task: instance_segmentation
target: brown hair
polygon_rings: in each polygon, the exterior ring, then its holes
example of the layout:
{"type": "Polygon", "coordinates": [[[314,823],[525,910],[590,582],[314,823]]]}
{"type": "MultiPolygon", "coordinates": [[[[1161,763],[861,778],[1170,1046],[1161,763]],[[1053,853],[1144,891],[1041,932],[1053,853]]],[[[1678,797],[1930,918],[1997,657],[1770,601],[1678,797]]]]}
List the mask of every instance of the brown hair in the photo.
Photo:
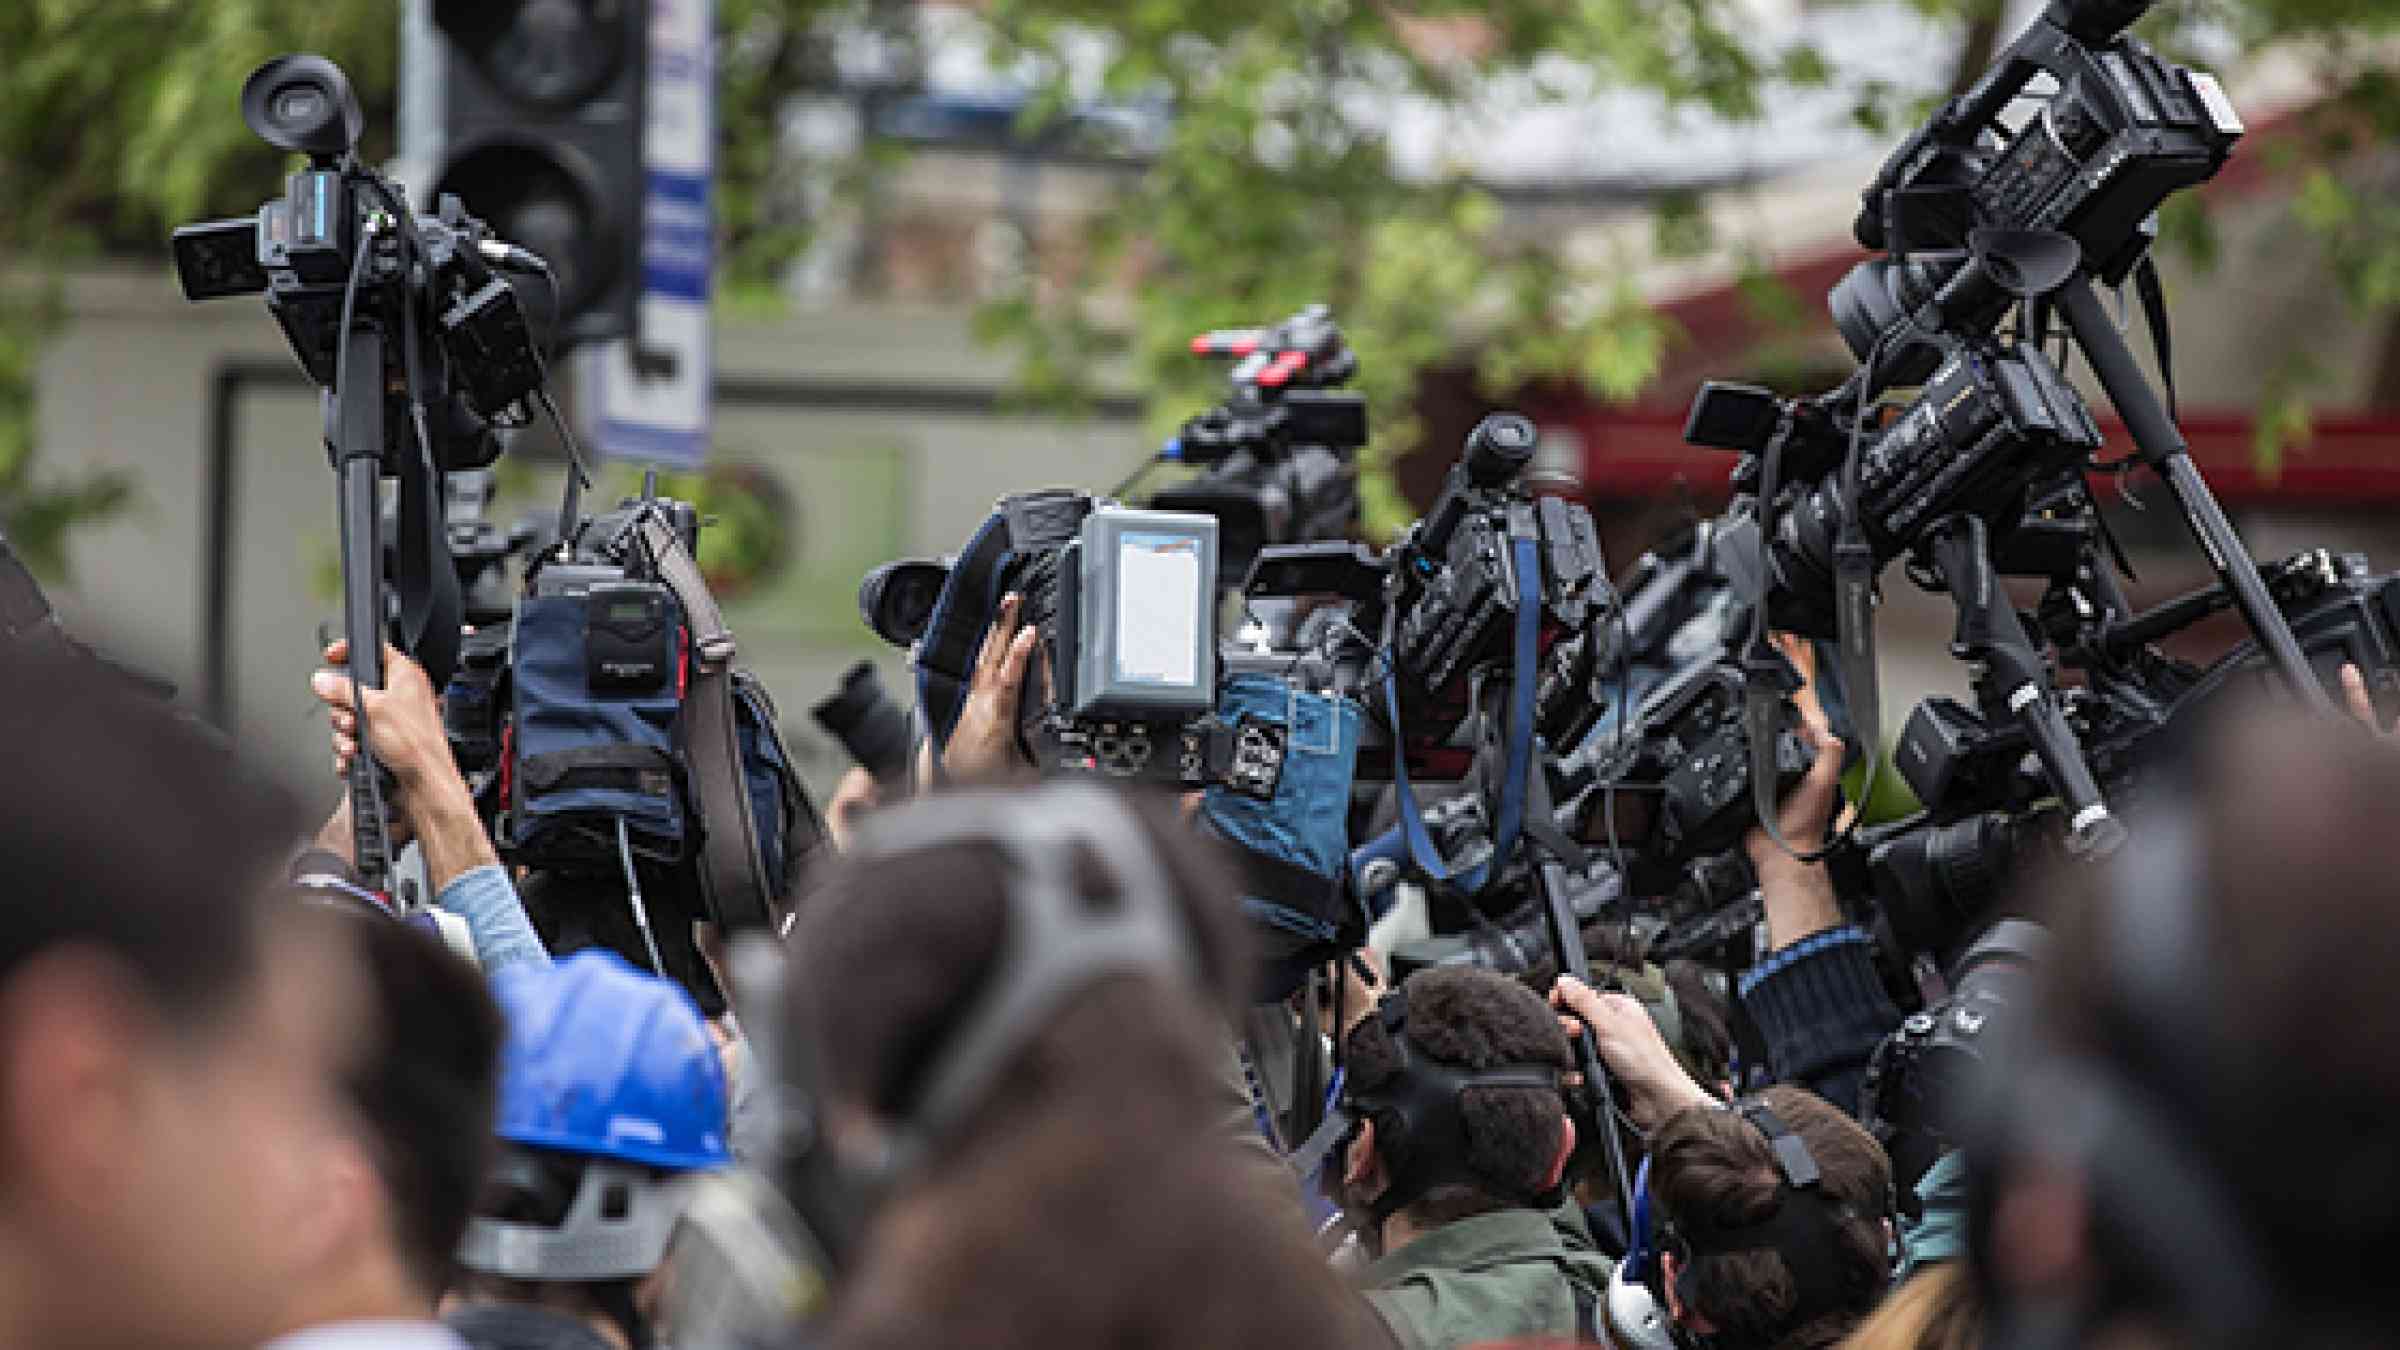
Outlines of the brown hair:
{"type": "MultiPolygon", "coordinates": [[[[1514,1065],[1574,1066],[1571,1051],[1555,1016],[1540,998],[1514,979],[1474,967],[1446,966],[1417,970],[1399,988],[1408,1008],[1403,1034],[1416,1052],[1452,1068],[1483,1069],[1514,1065]]],[[[1542,1192],[1562,1141],[1565,1107],[1559,1091],[1527,1087],[1485,1087],[1462,1091],[1459,1114],[1467,1137],[1466,1165],[1483,1184],[1437,1183],[1402,1209],[1419,1226],[1437,1225],[1497,1209],[1529,1205],[1542,1192]]],[[[1397,1077],[1401,1063],[1381,1018],[1362,1018],[1347,1036],[1346,1075],[1356,1090],[1373,1090],[1397,1077]]],[[[1393,1176],[1405,1172],[1422,1142],[1408,1137],[1396,1112],[1372,1111],[1377,1149],[1393,1176]]]]}
{"type": "MultiPolygon", "coordinates": [[[[1869,1134],[1846,1115],[1805,1090],[1778,1084],[1758,1097],[1797,1136],[1816,1161],[1827,1197],[1842,1208],[1835,1257],[1842,1279],[1838,1305],[1802,1321],[1798,1285],[1782,1256],[1773,1250],[1678,1254],[1690,1263],[1689,1282],[1682,1286],[1689,1310],[1705,1317],[1722,1332],[1745,1343],[1814,1348],[1835,1343],[1875,1306],[1887,1287],[1890,1162],[1869,1134]]],[[[1740,1113],[1710,1105],[1687,1108],[1663,1124],[1651,1137],[1651,1193],[1665,1225],[1724,1230],[1757,1224],[1770,1218],[1788,1194],[1773,1151],[1764,1133],[1740,1113]]]]}
{"type": "Polygon", "coordinates": [[[1947,1262],[1921,1270],[1884,1301],[1842,1344],[1844,1350],[1980,1350],[1984,1338],[1982,1308],[1974,1283],[1961,1263],[1947,1262]]]}
{"type": "MultiPolygon", "coordinates": [[[[951,1144],[874,1219],[843,1292],[829,1339],[838,1346],[1142,1344],[1169,1347],[1265,1343],[1354,1344],[1381,1334],[1367,1306],[1339,1286],[1304,1228],[1291,1175],[1232,1135],[1228,1020],[1250,975],[1234,890],[1213,851],[1156,802],[1136,802],[1141,830],[1187,921],[1201,977],[1197,988],[1126,976],[1090,985],[1020,1052],[965,1137],[951,1144]]],[[[924,1076],[994,974],[1007,920],[999,850],[987,844],[952,844],[893,856],[835,861],[802,900],[792,942],[795,1030],[816,1044],[833,1105],[903,1119],[925,1087],[924,1076]]],[[[1093,857],[1077,860],[1083,895],[1104,904],[1113,881],[1093,857]]]]}

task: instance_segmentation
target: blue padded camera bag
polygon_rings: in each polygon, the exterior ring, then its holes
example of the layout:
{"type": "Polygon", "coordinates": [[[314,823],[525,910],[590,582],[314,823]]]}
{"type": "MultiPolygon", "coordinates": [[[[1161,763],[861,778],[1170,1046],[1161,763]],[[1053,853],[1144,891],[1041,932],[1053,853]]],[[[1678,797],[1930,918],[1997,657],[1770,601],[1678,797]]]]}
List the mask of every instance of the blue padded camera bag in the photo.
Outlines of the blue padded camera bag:
{"type": "Polygon", "coordinates": [[[537,865],[584,861],[617,861],[615,821],[622,818],[636,855],[669,862],[682,859],[686,834],[681,691],[689,654],[682,613],[671,595],[667,598],[677,652],[676,671],[655,691],[593,690],[587,676],[586,601],[580,596],[527,596],[518,609],[512,654],[514,716],[508,837],[515,861],[537,865]]]}
{"type": "Polygon", "coordinates": [[[1263,999],[1282,998],[1298,985],[1308,971],[1365,942],[1367,917],[1346,883],[1349,802],[1362,730],[1361,706],[1346,697],[1303,690],[1271,675],[1243,672],[1229,676],[1220,691],[1218,716],[1230,726],[1259,725],[1282,733],[1282,768],[1271,798],[1220,785],[1207,788],[1202,815],[1209,830],[1237,847],[1244,889],[1243,906],[1264,946],[1265,987],[1258,994],[1263,999]]]}

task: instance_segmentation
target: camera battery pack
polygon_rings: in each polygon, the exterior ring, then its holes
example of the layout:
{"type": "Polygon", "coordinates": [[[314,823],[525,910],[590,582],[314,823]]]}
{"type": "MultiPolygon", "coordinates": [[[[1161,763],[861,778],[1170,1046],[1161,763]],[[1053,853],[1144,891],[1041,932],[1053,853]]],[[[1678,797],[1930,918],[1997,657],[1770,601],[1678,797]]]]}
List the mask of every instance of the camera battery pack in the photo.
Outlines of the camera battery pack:
{"type": "Polygon", "coordinates": [[[647,691],[665,688],[673,677],[676,658],[672,609],[665,586],[654,582],[620,581],[593,585],[585,595],[587,680],[592,690],[647,691]]]}

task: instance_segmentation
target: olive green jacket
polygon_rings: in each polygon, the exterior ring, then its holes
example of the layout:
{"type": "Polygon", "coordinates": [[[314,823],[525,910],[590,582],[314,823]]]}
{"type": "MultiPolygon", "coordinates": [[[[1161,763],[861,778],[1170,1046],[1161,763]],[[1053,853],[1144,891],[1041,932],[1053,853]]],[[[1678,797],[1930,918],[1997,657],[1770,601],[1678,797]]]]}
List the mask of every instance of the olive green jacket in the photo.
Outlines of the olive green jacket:
{"type": "Polygon", "coordinates": [[[1593,1247],[1579,1212],[1570,1204],[1554,1214],[1523,1208],[1494,1211],[1450,1223],[1427,1233],[1370,1265],[1359,1278],[1366,1295],[1405,1350],[1434,1350],[1523,1336],[1576,1336],[1592,1316],[1605,1292],[1613,1264],[1593,1247]]]}

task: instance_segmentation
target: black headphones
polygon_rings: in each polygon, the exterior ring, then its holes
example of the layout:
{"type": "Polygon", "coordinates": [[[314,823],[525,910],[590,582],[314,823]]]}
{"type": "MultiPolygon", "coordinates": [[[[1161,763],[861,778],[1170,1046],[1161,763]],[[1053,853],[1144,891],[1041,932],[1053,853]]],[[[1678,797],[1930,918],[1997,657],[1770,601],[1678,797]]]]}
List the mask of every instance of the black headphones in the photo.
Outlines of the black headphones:
{"type": "MultiPolygon", "coordinates": [[[[1765,1218],[1742,1224],[1717,1224],[1695,1214],[1678,1219],[1655,1211],[1655,1249],[1674,1254],[1680,1266],[1674,1290],[1683,1307],[1697,1307],[1695,1280],[1697,1257],[1770,1249],[1783,1261],[1796,1290],[1795,1322],[1804,1322],[1839,1305],[1853,1290],[1840,1258],[1843,1223],[1857,1218],[1891,1218],[1892,1193],[1887,1185],[1883,1215],[1863,1216],[1824,1188],[1821,1168],[1804,1141],[1762,1099],[1746,1096],[1728,1106],[1765,1137],[1779,1174],[1777,1204],[1765,1218]]],[[[1654,1296],[1663,1304],[1665,1296],[1663,1262],[1652,1258],[1645,1269],[1654,1296]]],[[[1711,1346],[1728,1346],[1734,1343],[1720,1333],[1704,1338],[1711,1346]]]]}
{"type": "MultiPolygon", "coordinates": [[[[1405,987],[1385,994],[1375,1012],[1393,1049],[1396,1071],[1368,1090],[1346,1076],[1340,1099],[1320,1126],[1289,1160],[1304,1179],[1315,1177],[1335,1148],[1346,1147],[1374,1112],[1388,1113],[1399,1120],[1399,1135],[1407,1141],[1404,1160],[1366,1215],[1370,1229],[1439,1184],[1509,1187],[1509,1180],[1483,1177],[1469,1163],[1470,1142],[1462,1108],[1465,1091],[1484,1088],[1521,1088],[1561,1092],[1560,1070],[1552,1065],[1513,1064],[1473,1069],[1442,1063],[1412,1047],[1406,1034],[1407,1004],[1405,987]]],[[[1558,1203],[1560,1186],[1534,1198],[1534,1203],[1547,1207],[1558,1203]]]]}
{"type": "Polygon", "coordinates": [[[2193,1129],[2166,1085],[2212,1082],[2217,1020],[2201,932],[2202,865],[2189,818],[2167,814],[2150,822],[2115,859],[2101,939],[2114,1060],[2042,1047],[2020,1055],[1978,1113],[1985,1128],[1969,1140],[1971,1168],[1970,1248],[1991,1314],[1989,1344],[1999,1350],[2079,1344],[2107,1315],[2134,1305],[2134,1280],[2172,1303],[2179,1345],[2250,1345],[2271,1337],[2272,1291],[2266,1263],[2225,1186],[2191,1144],[2193,1129]],[[1993,1283],[1995,1180],[2013,1162],[2051,1162],[2076,1177],[2084,1192],[2094,1254],[2107,1270],[2082,1296],[2034,1300],[1993,1283]]]}

